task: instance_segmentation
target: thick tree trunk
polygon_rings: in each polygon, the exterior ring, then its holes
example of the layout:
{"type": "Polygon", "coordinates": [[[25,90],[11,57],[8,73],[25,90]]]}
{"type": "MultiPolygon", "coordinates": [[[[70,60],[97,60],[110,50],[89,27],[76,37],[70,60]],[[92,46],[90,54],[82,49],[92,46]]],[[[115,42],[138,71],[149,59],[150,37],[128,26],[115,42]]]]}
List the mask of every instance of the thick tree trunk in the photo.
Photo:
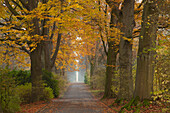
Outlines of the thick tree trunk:
{"type": "MultiPolygon", "coordinates": [[[[131,42],[123,38],[121,38],[120,43],[119,55],[120,71],[120,83],[119,96],[118,96],[119,98],[128,99],[132,98],[133,94],[133,87],[132,70],[132,46],[131,42]]],[[[128,38],[128,39],[132,40],[132,33],[134,25],[134,4],[135,0],[124,0],[122,14],[122,24],[123,22],[122,32],[124,33],[124,37],[128,38]]]]}
{"type": "Polygon", "coordinates": [[[42,45],[38,44],[35,50],[30,53],[31,65],[31,71],[32,87],[32,102],[38,101],[40,99],[42,92],[42,67],[41,62],[42,64],[41,59],[41,46],[42,45]]]}
{"type": "Polygon", "coordinates": [[[157,26],[158,16],[158,12],[156,9],[156,0],[155,0],[146,1],[146,2],[144,6],[142,21],[142,25],[139,42],[139,47],[138,52],[137,63],[136,82],[135,86],[136,84],[134,95],[134,97],[139,97],[141,100],[146,99],[151,99],[151,93],[153,90],[153,83],[154,67],[154,63],[155,57],[154,59],[155,50],[154,50],[156,43],[155,44],[156,38],[157,26]]]}
{"type": "Polygon", "coordinates": [[[46,71],[51,72],[52,72],[52,67],[53,69],[54,65],[52,66],[51,56],[52,52],[51,53],[52,49],[50,46],[52,46],[51,42],[50,41],[46,41],[43,43],[43,47],[44,57],[43,55],[44,59],[44,67],[46,71]]]}
{"type": "MultiPolygon", "coordinates": [[[[32,102],[34,102],[39,101],[39,100],[41,97],[43,87],[42,84],[42,63],[41,59],[42,49],[41,43],[42,44],[41,40],[37,40],[40,42],[36,45],[38,46],[33,50],[32,51],[30,54],[31,66],[31,71],[32,87],[32,102]]],[[[33,21],[29,23],[34,25],[29,27],[34,30],[30,31],[30,37],[31,35],[34,39],[35,37],[33,36],[38,35],[40,35],[39,23],[39,19],[36,18],[36,17],[31,20],[33,21]]],[[[28,2],[28,6],[30,11],[34,10],[38,5],[38,1],[36,0],[29,0],[28,2]]],[[[34,48],[29,48],[32,49],[34,48]]]]}
{"type": "Polygon", "coordinates": [[[115,88],[117,86],[115,82],[111,81],[116,77],[114,76],[116,72],[116,54],[117,56],[116,48],[113,41],[110,41],[108,44],[108,51],[107,62],[106,73],[106,77],[105,90],[103,98],[108,98],[115,97],[115,96],[112,90],[112,84],[115,88]]]}
{"type": "MultiPolygon", "coordinates": [[[[110,36],[112,37],[108,37],[108,49],[107,60],[106,75],[105,90],[103,98],[107,98],[116,97],[115,93],[112,90],[112,86],[115,87],[119,86],[117,85],[119,84],[115,81],[112,80],[117,78],[115,78],[116,70],[116,58],[118,51],[117,53],[118,49],[118,46],[115,44],[114,39],[116,37],[110,36]]],[[[118,20],[118,19],[115,14],[115,11],[118,12],[118,10],[112,6],[114,4],[110,4],[108,3],[110,7],[112,7],[111,15],[110,28],[110,29],[114,28],[115,24],[117,24],[118,20]]]]}
{"type": "Polygon", "coordinates": [[[0,113],[3,113],[2,107],[0,102],[0,113]]]}

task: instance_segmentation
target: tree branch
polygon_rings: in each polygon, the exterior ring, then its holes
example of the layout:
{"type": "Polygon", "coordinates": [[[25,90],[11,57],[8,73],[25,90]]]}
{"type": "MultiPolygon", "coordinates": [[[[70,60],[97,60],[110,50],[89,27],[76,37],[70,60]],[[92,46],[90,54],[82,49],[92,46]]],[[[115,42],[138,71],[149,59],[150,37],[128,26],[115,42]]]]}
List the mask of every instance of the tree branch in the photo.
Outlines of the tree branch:
{"type": "Polygon", "coordinates": [[[106,55],[108,55],[108,53],[106,49],[105,41],[103,40],[103,36],[101,32],[101,26],[99,24],[100,31],[99,29],[101,38],[103,44],[104,50],[106,55]]]}
{"type": "Polygon", "coordinates": [[[101,38],[103,44],[104,50],[106,55],[108,56],[108,53],[106,49],[105,41],[101,38]]]}
{"type": "Polygon", "coordinates": [[[20,3],[15,2],[17,1],[12,0],[12,2],[18,6],[22,11],[24,9],[18,4],[20,3]]]}
{"type": "MultiPolygon", "coordinates": [[[[25,46],[22,46],[24,45],[19,42],[16,42],[16,40],[9,38],[7,39],[0,39],[0,41],[7,41],[5,40],[15,41],[15,44],[21,47],[18,47],[19,49],[24,51],[28,54],[30,54],[30,51],[28,49],[27,50],[25,46]]],[[[10,47],[16,48],[18,48],[12,45],[6,44],[10,47]]]]}
{"type": "Polygon", "coordinates": [[[26,4],[23,0],[19,0],[23,6],[24,7],[28,10],[29,10],[28,4],[26,4]]]}
{"type": "MultiPolygon", "coordinates": [[[[24,31],[24,29],[22,29],[15,27],[10,27],[10,28],[15,30],[24,31]]],[[[8,26],[8,25],[0,22],[0,25],[4,26],[8,26]]]]}
{"type": "Polygon", "coordinates": [[[30,55],[30,51],[27,49],[26,48],[26,47],[19,43],[15,42],[15,44],[16,44],[22,47],[19,47],[19,49],[24,51],[28,54],[30,55]]]}
{"type": "Polygon", "coordinates": [[[53,39],[54,33],[56,26],[56,22],[54,22],[53,26],[52,33],[50,37],[50,39],[53,39]]]}
{"type": "Polygon", "coordinates": [[[139,33],[141,30],[141,28],[139,28],[139,29],[133,32],[133,35],[135,33],[139,33]]]}
{"type": "MultiPolygon", "coordinates": [[[[8,0],[4,0],[6,5],[10,11],[10,12],[16,16],[18,16],[19,15],[14,8],[10,5],[8,0]]],[[[22,20],[24,18],[18,17],[17,18],[17,19],[22,20]]]]}
{"type": "Polygon", "coordinates": [[[55,49],[56,47],[56,49],[51,59],[52,62],[51,67],[53,67],[55,63],[56,58],[59,50],[61,39],[61,35],[63,34],[59,33],[58,34],[57,43],[55,49]]]}

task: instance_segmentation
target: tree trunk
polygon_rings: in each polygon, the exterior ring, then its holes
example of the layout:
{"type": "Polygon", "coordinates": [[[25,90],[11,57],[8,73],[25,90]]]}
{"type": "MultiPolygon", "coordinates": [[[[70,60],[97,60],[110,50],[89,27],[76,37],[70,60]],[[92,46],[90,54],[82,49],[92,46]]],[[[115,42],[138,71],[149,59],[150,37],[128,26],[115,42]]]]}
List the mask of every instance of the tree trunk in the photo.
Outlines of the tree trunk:
{"type": "Polygon", "coordinates": [[[140,34],[139,45],[137,61],[137,65],[136,80],[136,84],[134,95],[134,97],[139,97],[141,100],[146,99],[151,99],[151,93],[153,90],[153,81],[154,69],[154,65],[155,57],[154,59],[155,49],[154,50],[156,43],[155,44],[156,39],[156,34],[158,26],[157,27],[158,15],[156,8],[156,3],[157,1],[153,0],[147,1],[146,1],[145,5],[144,6],[142,21],[142,26],[140,34]]]}
{"type": "Polygon", "coordinates": [[[0,113],[3,113],[2,106],[0,102],[0,113]]]}
{"type": "MultiPolygon", "coordinates": [[[[52,43],[49,41],[45,41],[43,44],[44,60],[44,67],[46,71],[51,72],[52,72],[52,67],[53,69],[54,65],[52,66],[51,56],[52,52],[51,53],[52,49],[50,46],[52,46],[52,43]]],[[[49,39],[48,38],[48,40],[49,40],[49,39]]]]}
{"type": "MultiPolygon", "coordinates": [[[[119,54],[120,72],[120,83],[119,96],[118,96],[119,98],[128,99],[132,98],[133,94],[133,87],[132,70],[132,46],[131,42],[123,38],[121,38],[120,43],[119,54]]],[[[122,24],[123,22],[122,32],[124,33],[124,37],[128,38],[128,39],[132,40],[132,33],[134,25],[134,4],[135,0],[125,0],[123,4],[122,17],[122,24]]]]}
{"type": "Polygon", "coordinates": [[[93,88],[94,88],[93,81],[92,77],[95,76],[96,69],[98,68],[98,64],[99,60],[98,62],[99,56],[98,57],[99,51],[99,47],[100,41],[97,40],[96,43],[95,51],[95,55],[93,59],[93,55],[92,58],[90,62],[90,78],[91,82],[90,80],[91,86],[93,88]]]}
{"type": "Polygon", "coordinates": [[[114,42],[112,41],[111,40],[108,44],[108,52],[107,61],[106,74],[106,78],[105,89],[103,98],[108,98],[115,97],[115,96],[112,90],[112,84],[114,88],[115,87],[118,86],[115,84],[118,84],[114,82],[111,80],[115,78],[114,74],[115,76],[116,70],[116,54],[117,56],[116,48],[118,48],[114,46],[114,42]]]}
{"type": "Polygon", "coordinates": [[[94,71],[95,65],[92,60],[90,63],[90,84],[91,88],[95,88],[93,86],[93,81],[94,71]]]}
{"type": "MultiPolygon", "coordinates": [[[[107,63],[106,71],[106,75],[105,90],[103,98],[107,98],[116,97],[115,93],[112,90],[112,86],[115,87],[117,87],[118,83],[115,81],[113,82],[112,80],[117,78],[115,77],[116,71],[116,58],[118,51],[117,53],[118,49],[118,46],[115,44],[114,39],[116,37],[112,36],[107,38],[109,39],[107,40],[108,42],[107,63]]],[[[113,7],[111,13],[110,29],[114,28],[115,24],[117,24],[118,20],[118,19],[115,15],[115,11],[119,12],[118,11],[115,7],[115,10],[113,7]]],[[[109,5],[111,7],[112,7],[110,3],[109,5]]]]}
{"type": "MultiPolygon", "coordinates": [[[[32,88],[32,102],[40,101],[39,100],[40,98],[43,90],[42,87],[43,87],[42,84],[42,63],[41,59],[42,49],[42,41],[40,40],[38,40],[39,42],[35,48],[30,54],[31,66],[31,72],[32,88]]],[[[29,23],[34,25],[30,26],[31,27],[29,28],[34,30],[30,31],[30,37],[31,35],[34,39],[35,37],[33,36],[38,35],[40,35],[39,22],[39,18],[38,20],[35,16],[35,18],[33,18],[31,22],[29,23]]],[[[37,8],[38,4],[37,0],[29,0],[28,3],[29,7],[28,5],[30,11],[35,10],[33,9],[37,8]]],[[[34,48],[29,48],[32,49],[34,48]]]]}
{"type": "Polygon", "coordinates": [[[41,62],[42,64],[41,59],[41,46],[42,45],[38,44],[35,50],[30,53],[31,65],[31,71],[32,87],[32,102],[40,101],[38,100],[40,99],[42,92],[42,67],[41,62]]]}

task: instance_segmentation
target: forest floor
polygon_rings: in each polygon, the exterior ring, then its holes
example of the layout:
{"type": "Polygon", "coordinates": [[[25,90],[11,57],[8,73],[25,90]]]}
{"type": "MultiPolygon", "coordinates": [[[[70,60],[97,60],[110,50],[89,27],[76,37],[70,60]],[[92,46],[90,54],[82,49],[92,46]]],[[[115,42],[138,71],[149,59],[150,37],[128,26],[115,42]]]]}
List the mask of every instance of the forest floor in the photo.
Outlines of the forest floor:
{"type": "Polygon", "coordinates": [[[98,99],[93,96],[89,89],[89,87],[84,84],[80,83],[73,83],[72,85],[71,83],[67,90],[64,94],[63,97],[57,99],[53,99],[49,102],[41,102],[33,103],[28,105],[24,105],[23,104],[21,113],[115,113],[115,111],[114,110],[110,108],[98,99]]]}
{"type": "Polygon", "coordinates": [[[139,111],[137,112],[137,108],[134,106],[132,107],[131,105],[132,110],[129,110],[128,112],[128,110],[124,108],[122,112],[120,112],[121,108],[127,104],[129,102],[127,101],[123,101],[121,105],[119,105],[116,103],[115,102],[116,99],[115,98],[107,99],[102,99],[102,98],[104,94],[104,90],[99,90],[91,89],[90,92],[91,90],[92,94],[95,98],[99,100],[104,104],[114,110],[114,113],[119,113],[119,112],[121,113],[170,113],[170,103],[164,103],[164,104],[160,102],[157,101],[157,102],[153,104],[149,104],[148,106],[142,106],[139,108],[138,109],[139,111]]]}

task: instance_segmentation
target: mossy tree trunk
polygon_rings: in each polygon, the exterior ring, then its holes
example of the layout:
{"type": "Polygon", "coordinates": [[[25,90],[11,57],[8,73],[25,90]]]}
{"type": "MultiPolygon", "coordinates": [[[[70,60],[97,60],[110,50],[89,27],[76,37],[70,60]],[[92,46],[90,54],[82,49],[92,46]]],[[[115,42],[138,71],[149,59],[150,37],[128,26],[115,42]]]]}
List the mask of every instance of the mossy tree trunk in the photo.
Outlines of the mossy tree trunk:
{"type": "Polygon", "coordinates": [[[120,71],[119,70],[120,78],[120,85],[118,97],[121,98],[125,99],[129,99],[133,97],[133,87],[132,70],[132,45],[131,40],[134,40],[132,39],[132,35],[134,24],[134,4],[135,0],[124,0],[123,5],[122,13],[121,18],[123,26],[121,29],[121,30],[124,34],[123,36],[127,38],[128,39],[126,39],[122,37],[120,41],[119,55],[120,71]]]}
{"type": "Polygon", "coordinates": [[[156,3],[157,5],[157,0],[147,0],[144,6],[144,8],[142,18],[142,26],[140,34],[139,44],[137,62],[137,66],[136,79],[135,88],[134,97],[139,97],[141,100],[146,99],[151,99],[151,93],[153,90],[153,83],[154,69],[154,65],[155,57],[154,59],[155,52],[155,48],[156,42],[155,44],[156,38],[156,34],[158,26],[157,23],[159,14],[158,13],[156,3]]]}
{"type": "Polygon", "coordinates": [[[115,88],[116,86],[116,82],[115,84],[112,80],[115,78],[116,68],[116,54],[117,56],[116,48],[114,44],[114,41],[110,41],[109,43],[108,41],[108,51],[107,60],[106,75],[105,89],[103,98],[108,98],[115,97],[115,96],[112,90],[112,84],[115,88]]]}
{"type": "Polygon", "coordinates": [[[2,106],[0,102],[0,113],[3,113],[2,106]]]}
{"type": "MultiPolygon", "coordinates": [[[[115,38],[116,37],[112,36],[108,38],[108,46],[107,59],[106,76],[105,89],[103,98],[107,98],[116,97],[115,93],[112,90],[112,86],[115,87],[117,87],[117,83],[115,80],[113,83],[113,79],[115,79],[116,69],[116,58],[118,51],[118,47],[115,42],[115,38]]],[[[110,29],[114,28],[114,25],[117,24],[118,20],[116,16],[115,15],[115,11],[119,12],[118,11],[118,8],[117,10],[114,6],[113,8],[112,6],[113,4],[109,2],[108,1],[108,5],[111,7],[112,7],[112,9],[111,14],[110,29]]]]}

